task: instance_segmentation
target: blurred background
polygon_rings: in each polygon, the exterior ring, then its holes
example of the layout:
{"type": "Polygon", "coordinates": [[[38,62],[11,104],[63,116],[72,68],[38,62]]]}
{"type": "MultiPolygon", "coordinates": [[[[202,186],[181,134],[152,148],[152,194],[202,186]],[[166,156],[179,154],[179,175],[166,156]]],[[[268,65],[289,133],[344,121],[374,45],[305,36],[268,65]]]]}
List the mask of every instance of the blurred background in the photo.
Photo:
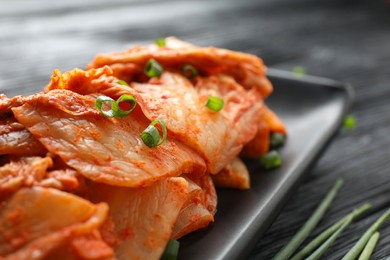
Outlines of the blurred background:
{"type": "Polygon", "coordinates": [[[351,81],[356,88],[365,83],[366,75],[377,68],[389,69],[389,57],[382,54],[390,51],[390,14],[390,4],[385,1],[300,0],[252,0],[191,1],[119,0],[106,1],[96,0],[76,0],[58,1],[36,0],[0,0],[0,55],[2,65],[7,64],[0,73],[0,88],[40,88],[46,84],[53,69],[67,70],[77,67],[83,68],[97,53],[125,49],[135,44],[149,42],[155,38],[173,35],[199,45],[214,45],[253,53],[262,57],[268,66],[288,70],[298,66],[304,67],[306,73],[351,81]],[[23,60],[35,60],[37,63],[24,63],[23,60]]]}

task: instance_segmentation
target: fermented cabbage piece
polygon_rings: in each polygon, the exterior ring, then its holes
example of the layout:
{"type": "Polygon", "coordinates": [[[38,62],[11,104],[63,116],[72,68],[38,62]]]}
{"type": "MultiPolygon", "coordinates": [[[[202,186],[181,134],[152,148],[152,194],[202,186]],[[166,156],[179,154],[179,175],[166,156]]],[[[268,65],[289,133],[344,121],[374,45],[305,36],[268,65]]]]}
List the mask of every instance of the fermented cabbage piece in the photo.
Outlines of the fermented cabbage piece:
{"type": "Polygon", "coordinates": [[[56,169],[51,169],[54,163],[52,157],[9,157],[6,163],[0,167],[0,199],[18,190],[19,188],[37,186],[48,187],[75,192],[79,192],[83,187],[83,178],[75,170],[68,168],[59,168],[56,164],[56,169]]]}
{"type": "Polygon", "coordinates": [[[35,139],[35,137],[21,124],[15,119],[11,110],[14,106],[15,107],[22,105],[26,97],[22,96],[16,96],[11,98],[7,98],[4,94],[0,94],[0,155],[9,155],[32,156],[40,156],[44,155],[48,152],[41,143],[35,139]]]}
{"type": "Polygon", "coordinates": [[[96,232],[106,219],[108,208],[105,203],[93,204],[86,200],[71,194],[48,188],[33,187],[35,188],[22,188],[10,198],[1,209],[0,220],[0,255],[12,259],[45,259],[46,256],[63,247],[70,244],[76,238],[96,232]]]}
{"type": "Polygon", "coordinates": [[[173,239],[178,239],[190,233],[203,228],[207,227],[210,223],[214,221],[214,216],[201,204],[196,203],[192,203],[188,205],[181,211],[177,221],[175,224],[172,235],[173,239]]]}
{"type": "Polygon", "coordinates": [[[179,73],[171,72],[164,72],[159,79],[154,79],[147,83],[131,83],[129,87],[117,83],[118,79],[112,77],[109,69],[107,67],[100,69],[87,71],[75,70],[62,74],[56,70],[46,91],[57,89],[68,89],[83,94],[99,93],[116,99],[123,94],[129,93],[136,98],[146,117],[151,121],[160,119],[165,122],[172,138],[184,143],[194,149],[205,159],[208,172],[215,174],[224,168],[233,158],[237,156],[245,144],[249,142],[255,136],[262,113],[263,104],[261,95],[254,89],[245,89],[235,81],[232,77],[224,75],[218,75],[206,77],[200,77],[195,83],[190,81],[179,73]],[[205,105],[210,96],[216,96],[224,99],[224,108],[217,113],[208,109],[205,105]]]}
{"type": "Polygon", "coordinates": [[[244,145],[254,137],[261,115],[262,99],[256,91],[246,90],[230,77],[222,75],[199,78],[195,86],[183,76],[177,73],[164,72],[156,84],[145,84],[135,83],[131,85],[137,91],[142,108],[146,116],[152,120],[159,118],[166,121],[168,129],[174,133],[176,138],[184,142],[197,151],[205,158],[208,168],[208,172],[215,174],[225,167],[232,159],[238,155],[244,145]],[[205,105],[210,96],[221,97],[224,101],[224,108],[218,113],[210,110],[205,105]]]}
{"type": "Polygon", "coordinates": [[[23,125],[18,122],[12,117],[4,119],[0,119],[0,155],[19,155],[23,156],[44,155],[47,151],[41,143],[35,139],[35,138],[23,125]]]}
{"type": "Polygon", "coordinates": [[[88,68],[98,68],[109,64],[113,69],[116,76],[128,82],[142,79],[144,67],[148,60],[152,58],[158,61],[165,68],[170,68],[180,71],[183,66],[189,64],[193,66],[203,75],[209,75],[224,74],[232,76],[237,82],[246,88],[254,88],[258,90],[264,98],[272,92],[272,86],[265,76],[266,69],[261,59],[254,55],[223,49],[211,47],[199,47],[181,41],[173,37],[166,38],[166,46],[162,48],[156,45],[142,46],[137,46],[121,52],[115,52],[104,54],[99,54],[88,66],[88,68]]]}
{"type": "Polygon", "coordinates": [[[73,238],[70,243],[62,246],[53,251],[44,258],[48,260],[54,259],[53,260],[59,259],[64,260],[117,260],[115,253],[112,248],[106,242],[102,240],[102,237],[97,229],[89,234],[73,238]]]}
{"type": "MultiPolygon", "coordinates": [[[[237,156],[257,156],[268,151],[270,133],[287,133],[283,123],[262,101],[272,92],[272,87],[265,75],[266,69],[261,59],[253,55],[210,47],[203,48],[169,37],[164,48],[154,44],[143,47],[137,46],[126,51],[98,55],[87,71],[76,69],[65,73],[55,70],[44,92],[29,96],[17,96],[10,98],[0,95],[0,255],[12,259],[65,259],[70,260],[159,259],[170,238],[177,239],[191,232],[205,227],[213,221],[217,206],[217,196],[214,185],[244,189],[249,188],[249,174],[244,164],[237,156]],[[116,100],[123,94],[131,95],[139,102],[131,114],[121,118],[108,118],[101,114],[95,106],[96,97],[103,95],[116,100]],[[167,141],[151,149],[143,143],[141,134],[153,120],[163,120],[167,127],[167,141]],[[162,65],[164,71],[156,77],[149,78],[143,70],[150,59],[154,59],[162,65]],[[218,97],[224,101],[224,107],[217,113],[205,106],[209,97],[218,97]],[[191,76],[182,72],[184,65],[192,65],[197,72],[191,76]]],[[[125,109],[126,104],[120,103],[120,107],[125,109]]]]}
{"type": "Polygon", "coordinates": [[[12,160],[8,163],[0,167],[0,198],[11,193],[24,186],[32,186],[38,184],[47,174],[47,169],[52,166],[53,162],[50,157],[43,158],[39,157],[23,157],[16,160],[12,160]]]}
{"type": "Polygon", "coordinates": [[[245,164],[240,158],[236,157],[228,166],[216,175],[211,176],[216,187],[231,188],[237,189],[241,189],[245,190],[250,188],[250,175],[248,170],[245,164]]]}
{"type": "Polygon", "coordinates": [[[214,221],[214,215],[216,211],[217,205],[217,195],[212,181],[210,175],[205,175],[200,178],[194,181],[187,179],[189,183],[189,195],[185,203],[180,211],[179,215],[176,222],[174,226],[172,235],[173,239],[179,239],[185,235],[197,230],[203,228],[207,227],[210,223],[214,221]]]}
{"type": "Polygon", "coordinates": [[[274,111],[271,110],[268,106],[264,106],[263,120],[266,122],[267,122],[270,127],[271,132],[275,132],[285,134],[287,134],[287,130],[284,124],[274,111]]]}
{"type": "Polygon", "coordinates": [[[254,138],[248,143],[244,147],[240,154],[240,156],[248,158],[252,158],[260,156],[264,154],[269,151],[270,145],[270,134],[275,133],[280,133],[284,135],[287,135],[286,127],[276,114],[265,105],[264,105],[262,109],[262,114],[261,112],[262,117],[258,124],[257,132],[254,138]]]}
{"type": "Polygon", "coordinates": [[[0,94],[0,115],[2,118],[6,118],[7,117],[12,116],[11,108],[22,105],[25,99],[25,97],[20,95],[15,96],[11,98],[9,98],[5,95],[4,94],[0,94]]]}
{"type": "Polygon", "coordinates": [[[97,202],[104,201],[110,206],[110,215],[113,225],[104,226],[107,230],[102,230],[103,237],[110,242],[110,237],[105,237],[104,234],[110,234],[114,236],[114,241],[112,241],[117,259],[155,259],[159,259],[164,250],[167,243],[171,236],[173,226],[182,207],[188,196],[188,183],[183,177],[170,177],[157,182],[151,186],[143,188],[137,188],[115,187],[107,185],[92,183],[89,189],[89,198],[93,201],[97,202]]]}
{"type": "Polygon", "coordinates": [[[143,115],[141,111],[135,111],[125,118],[117,119],[111,119],[101,115],[94,106],[94,99],[66,90],[54,90],[45,94],[37,95],[32,99],[26,101],[24,105],[13,109],[15,116],[51,153],[59,155],[66,163],[87,178],[99,182],[120,186],[137,187],[149,185],[159,179],[170,176],[175,176],[185,173],[189,173],[202,175],[205,171],[204,160],[196,153],[183,144],[168,137],[164,144],[152,149],[146,146],[141,139],[141,132],[151,123],[143,115]]]}
{"type": "Polygon", "coordinates": [[[260,122],[257,127],[257,131],[255,136],[250,142],[246,144],[242,150],[241,149],[240,156],[243,158],[252,158],[263,155],[264,154],[269,150],[270,142],[270,133],[271,135],[270,127],[268,123],[264,121],[260,121],[260,122]]]}

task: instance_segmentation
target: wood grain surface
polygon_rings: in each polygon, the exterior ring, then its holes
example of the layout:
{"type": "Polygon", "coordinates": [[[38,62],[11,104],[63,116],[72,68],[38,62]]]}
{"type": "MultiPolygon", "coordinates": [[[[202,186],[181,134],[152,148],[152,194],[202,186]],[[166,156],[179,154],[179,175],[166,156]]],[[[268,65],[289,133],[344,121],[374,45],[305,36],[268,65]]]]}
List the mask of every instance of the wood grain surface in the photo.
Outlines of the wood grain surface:
{"type": "MultiPolygon", "coordinates": [[[[257,245],[249,255],[249,259],[270,259],[298,229],[315,208],[337,177],[342,177],[346,183],[314,234],[318,232],[343,215],[366,202],[371,202],[374,208],[357,220],[342,234],[323,259],[340,259],[362,234],[390,205],[390,5],[388,1],[294,0],[187,1],[123,0],[104,1],[100,0],[72,0],[60,1],[38,0],[0,0],[0,91],[10,96],[21,94],[31,94],[43,89],[55,68],[65,71],[76,67],[83,68],[97,53],[122,50],[136,44],[148,43],[159,37],[172,35],[199,45],[212,45],[260,55],[269,67],[290,70],[298,66],[305,68],[306,73],[335,79],[352,85],[356,93],[355,102],[351,112],[358,120],[358,127],[352,131],[340,130],[335,139],[312,169],[307,179],[293,195],[266,234],[258,240],[257,245]]],[[[381,237],[372,259],[382,259],[390,255],[390,220],[380,228],[381,237]]]]}

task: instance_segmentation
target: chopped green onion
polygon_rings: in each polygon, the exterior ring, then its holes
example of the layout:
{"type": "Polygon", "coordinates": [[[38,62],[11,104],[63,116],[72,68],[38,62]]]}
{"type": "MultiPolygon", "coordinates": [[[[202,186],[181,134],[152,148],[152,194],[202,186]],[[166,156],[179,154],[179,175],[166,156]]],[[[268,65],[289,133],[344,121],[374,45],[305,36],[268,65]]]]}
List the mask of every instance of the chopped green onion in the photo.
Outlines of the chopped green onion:
{"type": "Polygon", "coordinates": [[[218,112],[223,108],[224,104],[224,100],[221,98],[213,96],[209,96],[209,97],[206,103],[206,107],[215,112],[218,112]]]}
{"type": "Polygon", "coordinates": [[[347,220],[343,223],[341,227],[340,227],[315,251],[310,256],[305,259],[307,260],[316,260],[320,258],[333,243],[347,226],[351,223],[353,219],[353,215],[350,215],[347,220]]]}
{"type": "Polygon", "coordinates": [[[179,241],[171,239],[170,239],[160,259],[161,260],[176,260],[177,258],[178,253],[180,244],[179,241]]]}
{"type": "Polygon", "coordinates": [[[166,42],[165,38],[158,38],[155,40],[155,44],[160,47],[164,47],[166,46],[166,42]]]}
{"type": "Polygon", "coordinates": [[[121,85],[128,86],[130,85],[125,81],[123,80],[117,80],[117,82],[116,83],[121,85]]]}
{"type": "Polygon", "coordinates": [[[277,148],[283,146],[285,142],[286,138],[287,137],[283,134],[279,133],[275,132],[277,133],[272,133],[270,137],[270,147],[273,148],[277,148]]]}
{"type": "Polygon", "coordinates": [[[161,74],[163,70],[162,66],[155,60],[153,59],[149,59],[144,69],[144,73],[149,77],[151,78],[155,77],[159,77],[161,74]]]}
{"type": "Polygon", "coordinates": [[[297,67],[294,67],[292,71],[295,77],[301,78],[302,77],[305,75],[305,68],[300,66],[295,66],[297,67]]]}
{"type": "Polygon", "coordinates": [[[359,260],[370,260],[372,254],[379,239],[380,234],[379,232],[375,232],[370,238],[365,247],[363,250],[363,251],[358,259],[359,260]]]}
{"type": "Polygon", "coordinates": [[[368,229],[356,243],[348,252],[342,259],[343,260],[349,260],[356,259],[362,251],[365,246],[370,238],[379,228],[390,216],[390,209],[389,209],[368,229]]]}
{"type": "Polygon", "coordinates": [[[95,105],[99,112],[109,118],[114,117],[122,118],[126,116],[133,111],[136,106],[137,102],[137,100],[132,96],[128,94],[124,94],[119,97],[117,101],[115,101],[111,98],[106,96],[98,96],[95,102],[95,105]],[[123,110],[119,107],[121,102],[125,102],[130,104],[130,108],[127,110],[123,110]],[[108,102],[110,105],[110,109],[106,109],[108,102]]]}
{"type": "Polygon", "coordinates": [[[99,112],[105,116],[110,118],[115,116],[118,110],[119,109],[117,104],[112,98],[105,96],[98,96],[95,102],[95,105],[99,112]],[[103,106],[108,103],[110,103],[110,109],[108,110],[106,110],[103,106]]]}
{"type": "Polygon", "coordinates": [[[150,148],[152,148],[160,145],[164,143],[167,137],[167,130],[164,121],[160,120],[155,120],[142,132],[141,137],[145,145],[146,145],[150,148]],[[154,126],[159,123],[162,129],[162,139],[158,130],[158,129],[154,126]]]}
{"type": "Polygon", "coordinates": [[[187,65],[183,66],[183,67],[181,71],[182,74],[189,79],[193,79],[194,77],[198,75],[198,72],[196,68],[191,65],[187,65]]]}
{"type": "Polygon", "coordinates": [[[346,116],[343,123],[344,129],[348,130],[352,130],[355,129],[357,125],[357,121],[356,117],[352,116],[353,115],[350,115],[346,116]]]}
{"type": "Polygon", "coordinates": [[[115,115],[117,117],[122,118],[126,116],[132,112],[136,106],[137,102],[137,101],[132,95],[126,94],[122,94],[116,102],[118,107],[118,109],[115,115]],[[123,110],[120,108],[120,104],[121,102],[125,102],[130,104],[130,108],[127,110],[123,110]]]}
{"type": "Polygon", "coordinates": [[[345,221],[352,215],[354,219],[355,218],[362,214],[364,212],[371,207],[371,204],[367,203],[360,207],[361,208],[355,210],[349,214],[338,221],[320,234],[308,244],[300,251],[294,255],[291,259],[292,260],[301,260],[303,259],[310,254],[317,248],[342,226],[345,221]]]}
{"type": "Polygon", "coordinates": [[[160,140],[160,134],[158,130],[155,126],[150,125],[142,132],[141,137],[144,143],[145,144],[150,148],[157,146],[157,144],[160,140]]]}
{"type": "Polygon", "coordinates": [[[301,228],[294,236],[286,246],[281,249],[273,259],[278,260],[282,260],[289,259],[291,256],[308,236],[317,225],[322,218],[324,214],[329,207],[343,183],[342,179],[338,179],[327,194],[321,203],[315,211],[301,228]]]}
{"type": "Polygon", "coordinates": [[[265,154],[260,157],[260,163],[262,167],[266,170],[269,170],[277,168],[281,166],[282,162],[282,161],[281,157],[277,151],[273,150],[265,154]]]}

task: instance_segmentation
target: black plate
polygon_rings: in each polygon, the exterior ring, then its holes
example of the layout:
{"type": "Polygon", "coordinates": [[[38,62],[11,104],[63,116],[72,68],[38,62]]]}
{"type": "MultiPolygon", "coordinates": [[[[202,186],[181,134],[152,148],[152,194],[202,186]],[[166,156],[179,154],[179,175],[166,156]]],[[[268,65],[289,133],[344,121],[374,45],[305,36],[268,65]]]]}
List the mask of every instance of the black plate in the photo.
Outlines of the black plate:
{"type": "Polygon", "coordinates": [[[280,116],[287,126],[288,138],[286,145],[280,151],[283,161],[282,168],[268,172],[264,172],[256,160],[246,162],[251,173],[251,189],[246,191],[223,189],[218,190],[218,210],[215,216],[215,222],[205,229],[189,235],[181,239],[180,251],[178,259],[213,259],[243,259],[251,250],[256,242],[265,232],[283,206],[286,200],[303,178],[308,169],[315,161],[337,131],[350,106],[353,97],[351,87],[329,79],[307,76],[298,78],[290,73],[276,70],[269,70],[268,75],[274,86],[274,92],[267,101],[268,105],[280,116]]]}

